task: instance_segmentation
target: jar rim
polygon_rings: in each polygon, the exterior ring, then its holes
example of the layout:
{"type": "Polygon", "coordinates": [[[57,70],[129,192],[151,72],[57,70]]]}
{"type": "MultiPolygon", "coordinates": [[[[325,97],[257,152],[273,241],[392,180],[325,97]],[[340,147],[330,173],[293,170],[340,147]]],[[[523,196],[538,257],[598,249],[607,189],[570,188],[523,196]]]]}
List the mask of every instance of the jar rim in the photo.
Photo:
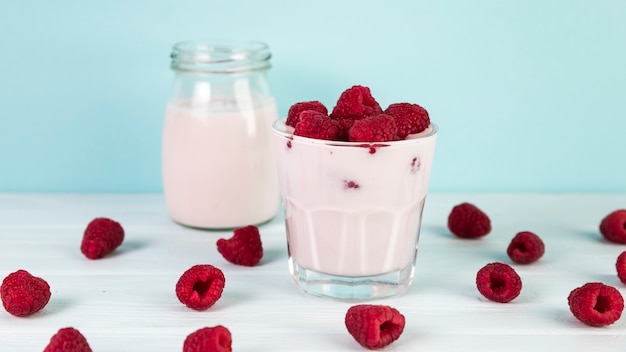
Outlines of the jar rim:
{"type": "Polygon", "coordinates": [[[267,70],[270,66],[269,61],[271,57],[271,53],[268,45],[264,42],[251,40],[245,41],[225,40],[221,40],[181,41],[174,44],[170,55],[171,61],[171,69],[179,71],[188,71],[210,73],[226,73],[241,72],[259,70],[267,70]]]}

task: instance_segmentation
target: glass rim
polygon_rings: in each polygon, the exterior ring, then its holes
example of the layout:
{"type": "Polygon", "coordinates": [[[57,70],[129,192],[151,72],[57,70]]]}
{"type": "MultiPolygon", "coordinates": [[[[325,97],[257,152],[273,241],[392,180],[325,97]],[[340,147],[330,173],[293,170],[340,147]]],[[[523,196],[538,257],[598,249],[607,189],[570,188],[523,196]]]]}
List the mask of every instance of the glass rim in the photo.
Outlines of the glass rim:
{"type": "Polygon", "coordinates": [[[215,73],[227,73],[268,69],[271,66],[269,62],[271,55],[268,44],[262,41],[252,40],[211,39],[207,40],[189,40],[176,42],[172,47],[170,55],[171,61],[171,69],[179,71],[185,71],[215,73]]]}
{"type": "Polygon", "coordinates": [[[437,124],[431,122],[429,126],[432,130],[430,132],[424,135],[407,139],[382,142],[353,142],[345,141],[327,140],[311,138],[302,136],[298,136],[283,130],[278,127],[279,124],[284,124],[285,120],[283,119],[277,119],[272,124],[272,129],[274,133],[288,139],[309,144],[319,144],[331,146],[361,147],[366,146],[387,146],[407,144],[415,143],[419,141],[422,141],[433,138],[438,134],[439,129],[437,124]]]}

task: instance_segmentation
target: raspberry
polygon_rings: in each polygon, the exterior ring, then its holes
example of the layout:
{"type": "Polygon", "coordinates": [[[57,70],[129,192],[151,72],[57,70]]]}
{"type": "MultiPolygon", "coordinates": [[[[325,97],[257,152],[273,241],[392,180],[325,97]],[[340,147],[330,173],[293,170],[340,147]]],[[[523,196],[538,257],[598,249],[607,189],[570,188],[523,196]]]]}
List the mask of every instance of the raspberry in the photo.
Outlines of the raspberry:
{"type": "Polygon", "coordinates": [[[20,317],[31,315],[43,309],[47,304],[51,296],[50,288],[47,282],[43,279],[32,275],[28,272],[24,270],[18,270],[5,277],[0,287],[0,297],[5,310],[12,315],[20,317]]]}
{"type": "Polygon", "coordinates": [[[601,222],[600,227],[600,231],[603,236],[609,241],[622,244],[626,244],[626,209],[621,209],[612,212],[605,217],[601,222]]]}
{"type": "Polygon", "coordinates": [[[388,106],[388,108],[383,112],[393,117],[396,123],[397,129],[397,137],[400,139],[405,139],[407,135],[422,132],[430,125],[430,121],[428,113],[424,108],[417,104],[405,103],[396,103],[388,106]]]}
{"type": "Polygon", "coordinates": [[[263,250],[260,235],[257,227],[253,226],[248,226],[236,229],[233,231],[234,235],[229,239],[224,239],[222,238],[217,241],[217,248],[219,253],[228,261],[234,264],[246,266],[253,266],[259,263],[263,255],[263,250]]]}
{"type": "Polygon", "coordinates": [[[57,333],[51,338],[49,344],[45,348],[43,352],[93,352],[86,339],[76,328],[68,327],[59,329],[57,333]]]}
{"type": "Polygon", "coordinates": [[[624,251],[617,257],[616,264],[615,263],[617,272],[618,276],[618,277],[622,283],[626,284],[626,251],[624,251]]]}
{"type": "Polygon", "coordinates": [[[121,245],[124,239],[124,231],[120,224],[117,222],[107,218],[95,218],[86,226],[80,248],[81,252],[89,259],[99,259],[114,251],[118,247],[121,245]]]}
{"type": "Polygon", "coordinates": [[[477,272],[476,283],[478,290],[484,297],[490,300],[501,303],[505,303],[509,302],[515,298],[520,294],[522,287],[522,282],[520,277],[512,267],[503,263],[495,262],[486,265],[477,272]]]}
{"type": "Polygon", "coordinates": [[[354,142],[385,142],[394,140],[396,133],[396,127],[392,116],[380,114],[375,116],[371,116],[360,120],[355,120],[349,131],[349,141],[354,142]]]}
{"type": "Polygon", "coordinates": [[[568,297],[568,303],[571,311],[576,318],[587,325],[599,327],[600,326],[610,325],[620,319],[624,306],[624,301],[622,296],[617,289],[599,282],[590,282],[571,291],[568,297]]]}
{"type": "Polygon", "coordinates": [[[345,324],[349,333],[360,345],[369,349],[376,349],[384,347],[390,344],[399,338],[404,329],[405,323],[405,318],[399,311],[392,307],[383,305],[377,305],[364,304],[352,306],[348,310],[345,317],[345,324]]]}
{"type": "Polygon", "coordinates": [[[328,116],[320,112],[309,110],[301,112],[299,120],[295,127],[294,134],[300,136],[311,138],[327,140],[336,140],[338,137],[340,128],[339,123],[328,116]]]}
{"type": "Polygon", "coordinates": [[[356,120],[375,115],[381,114],[382,110],[379,104],[372,96],[369,88],[364,86],[355,85],[341,93],[336,105],[331,112],[331,116],[336,119],[349,119],[356,120]]]}
{"type": "Polygon", "coordinates": [[[347,119],[338,119],[334,121],[338,122],[339,129],[336,140],[339,141],[349,141],[349,131],[350,129],[353,125],[355,120],[347,119]]]}
{"type": "Polygon", "coordinates": [[[211,265],[205,264],[203,265],[195,265],[183,273],[176,284],[176,294],[179,301],[188,307],[195,310],[205,310],[212,306],[221,297],[225,284],[225,278],[221,270],[211,265]]]}
{"type": "Polygon", "coordinates": [[[232,352],[232,339],[230,331],[226,327],[219,325],[212,327],[208,327],[202,328],[188,335],[184,341],[183,348],[183,352],[205,352],[209,351],[214,352],[232,352]]]}
{"type": "Polygon", "coordinates": [[[453,234],[462,238],[475,238],[487,235],[491,230],[491,226],[489,217],[484,212],[474,205],[470,203],[463,203],[454,207],[449,215],[448,222],[448,227],[453,234]]]}
{"type": "Polygon", "coordinates": [[[286,125],[290,126],[295,128],[296,125],[299,121],[299,117],[301,112],[309,110],[319,112],[324,115],[328,115],[328,111],[326,107],[322,103],[318,101],[307,101],[293,104],[288,111],[288,115],[286,121],[286,125]]]}
{"type": "Polygon", "coordinates": [[[541,238],[534,233],[525,231],[516,234],[511,241],[507,249],[508,256],[515,262],[521,264],[528,264],[536,261],[542,257],[545,251],[545,246],[541,238]]]}

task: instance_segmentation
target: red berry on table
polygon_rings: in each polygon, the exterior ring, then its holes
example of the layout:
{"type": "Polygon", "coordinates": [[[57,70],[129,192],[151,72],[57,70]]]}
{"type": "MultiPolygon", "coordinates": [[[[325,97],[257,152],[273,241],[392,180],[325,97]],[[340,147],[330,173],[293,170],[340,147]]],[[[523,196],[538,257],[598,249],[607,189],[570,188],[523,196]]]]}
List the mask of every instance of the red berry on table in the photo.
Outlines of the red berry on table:
{"type": "Polygon", "coordinates": [[[626,284],[626,251],[624,251],[617,257],[616,264],[616,269],[618,277],[622,283],[626,284]]]}
{"type": "Polygon", "coordinates": [[[609,214],[601,221],[599,229],[602,235],[609,241],[622,244],[626,244],[626,209],[620,209],[614,211],[609,214]]]}
{"type": "Polygon", "coordinates": [[[622,296],[616,288],[599,282],[590,282],[571,291],[568,297],[568,303],[570,310],[576,318],[587,325],[599,327],[609,325],[619,320],[624,308],[624,301],[622,296]]]}
{"type": "Polygon", "coordinates": [[[263,255],[263,248],[258,228],[254,226],[246,226],[246,227],[234,229],[232,238],[226,239],[222,238],[217,241],[217,248],[219,253],[228,261],[234,264],[246,266],[253,266],[259,263],[263,255]]]}
{"type": "Polygon", "coordinates": [[[364,86],[356,85],[343,91],[338,100],[330,115],[333,119],[348,119],[355,120],[362,119],[369,116],[377,115],[382,113],[382,109],[377,101],[373,97],[369,88],[364,86]]]}
{"type": "Polygon", "coordinates": [[[58,330],[56,334],[51,337],[49,344],[45,348],[43,352],[92,352],[92,351],[85,337],[76,329],[71,327],[67,327],[58,330]]]}
{"type": "Polygon", "coordinates": [[[183,346],[183,352],[232,352],[232,337],[230,332],[226,327],[219,325],[212,327],[208,327],[202,328],[188,335],[184,341],[183,346]]]}
{"type": "Polygon", "coordinates": [[[3,306],[7,312],[15,316],[22,317],[33,314],[43,309],[47,304],[51,296],[50,288],[47,282],[43,279],[32,275],[28,272],[24,270],[18,270],[5,277],[0,287],[0,296],[3,306]]]}
{"type": "Polygon", "coordinates": [[[214,305],[221,297],[225,284],[225,278],[222,271],[216,267],[206,264],[200,264],[193,266],[182,274],[176,285],[176,294],[179,301],[188,307],[195,310],[205,310],[214,305]]]}
{"type": "Polygon", "coordinates": [[[315,111],[319,112],[324,115],[328,115],[328,111],[326,107],[322,103],[318,101],[307,101],[303,102],[299,102],[292,105],[289,110],[285,124],[295,128],[296,124],[298,123],[300,118],[300,114],[304,111],[315,111]]]}
{"type": "Polygon", "coordinates": [[[99,259],[114,251],[118,247],[121,245],[124,239],[124,231],[121,225],[116,221],[106,218],[94,218],[87,226],[84,232],[80,248],[81,252],[89,259],[99,259]]]}
{"type": "Polygon", "coordinates": [[[380,114],[354,121],[354,122],[348,132],[350,142],[381,142],[394,141],[396,134],[396,126],[394,120],[390,115],[380,114]]]}
{"type": "Polygon", "coordinates": [[[410,134],[415,134],[423,131],[430,126],[430,119],[427,111],[419,105],[403,102],[405,103],[400,103],[390,104],[384,113],[393,117],[395,121],[397,129],[397,135],[398,139],[405,139],[410,134]]]}
{"type": "Polygon", "coordinates": [[[491,230],[491,225],[489,217],[480,209],[476,206],[470,203],[465,202],[455,206],[452,210],[448,218],[448,229],[455,235],[462,238],[477,238],[487,235],[491,230]]]}
{"type": "Polygon", "coordinates": [[[507,254],[510,258],[513,261],[520,264],[527,264],[532,263],[540,259],[545,254],[545,245],[541,238],[533,232],[525,231],[516,234],[511,241],[507,249],[507,254]]]}
{"type": "Polygon", "coordinates": [[[369,349],[377,349],[385,347],[398,339],[404,330],[405,322],[405,317],[396,309],[390,306],[380,305],[361,304],[353,306],[348,309],[345,318],[345,324],[347,329],[350,334],[360,345],[369,349]]]}
{"type": "Polygon", "coordinates": [[[517,297],[521,293],[522,285],[521,279],[515,270],[510,266],[503,263],[496,262],[485,265],[477,272],[476,281],[476,285],[479,292],[486,298],[492,301],[503,303],[509,302],[517,297]]]}

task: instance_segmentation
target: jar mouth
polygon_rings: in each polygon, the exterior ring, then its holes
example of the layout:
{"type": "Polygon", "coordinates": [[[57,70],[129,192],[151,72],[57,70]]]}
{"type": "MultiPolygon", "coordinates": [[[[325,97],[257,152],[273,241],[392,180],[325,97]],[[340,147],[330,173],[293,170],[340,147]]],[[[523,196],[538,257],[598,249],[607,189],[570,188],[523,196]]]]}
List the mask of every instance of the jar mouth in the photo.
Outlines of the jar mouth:
{"type": "Polygon", "coordinates": [[[171,69],[179,71],[186,71],[210,73],[225,73],[242,72],[268,69],[270,65],[269,61],[271,57],[271,53],[267,44],[259,41],[210,40],[212,41],[183,41],[174,44],[170,55],[171,61],[171,69]]]}

